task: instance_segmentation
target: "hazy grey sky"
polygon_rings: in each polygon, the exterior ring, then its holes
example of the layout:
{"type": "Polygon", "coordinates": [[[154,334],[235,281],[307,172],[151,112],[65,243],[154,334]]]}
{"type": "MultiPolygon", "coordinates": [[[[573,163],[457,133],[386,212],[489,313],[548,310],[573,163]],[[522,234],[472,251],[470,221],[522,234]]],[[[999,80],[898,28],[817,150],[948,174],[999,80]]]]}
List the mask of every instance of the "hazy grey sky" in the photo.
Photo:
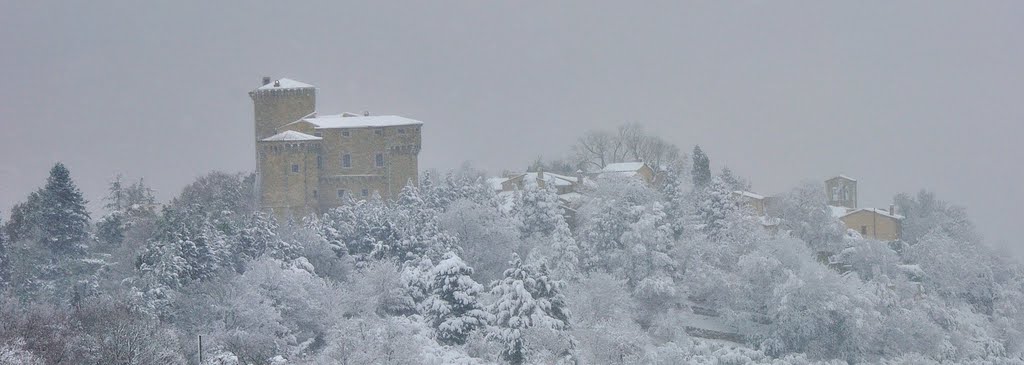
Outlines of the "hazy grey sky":
{"type": "Polygon", "coordinates": [[[3,0],[0,11],[0,215],[7,217],[11,205],[42,184],[53,161],[64,161],[90,201],[98,202],[110,177],[119,171],[129,178],[145,177],[165,199],[177,194],[184,185],[212,169],[239,171],[254,169],[252,105],[247,95],[263,75],[292,78],[318,86],[320,112],[363,111],[401,115],[425,121],[421,167],[447,169],[469,160],[488,170],[520,169],[536,156],[559,157],[582,131],[636,121],[688,151],[697,142],[710,154],[714,168],[726,166],[751,179],[757,192],[778,193],[802,181],[843,173],[859,178],[861,205],[887,206],[895,193],[926,188],[966,207],[989,240],[1024,250],[1024,242],[1016,238],[1024,196],[1020,156],[1024,156],[1024,2],[851,1],[847,2],[567,2],[414,1],[349,3],[151,2],[38,1],[3,0]]]}

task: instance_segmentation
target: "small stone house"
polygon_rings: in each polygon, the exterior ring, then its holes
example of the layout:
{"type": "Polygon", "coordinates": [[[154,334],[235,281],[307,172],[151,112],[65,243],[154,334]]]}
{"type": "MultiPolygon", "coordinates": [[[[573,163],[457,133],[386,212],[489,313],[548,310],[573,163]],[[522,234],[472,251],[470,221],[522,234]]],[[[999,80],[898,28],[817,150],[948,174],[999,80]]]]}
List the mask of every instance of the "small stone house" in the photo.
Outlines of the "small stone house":
{"type": "Polygon", "coordinates": [[[622,162],[620,163],[616,163],[608,164],[601,170],[593,174],[596,177],[610,176],[633,177],[638,178],[648,184],[652,185],[656,182],[657,176],[656,171],[644,162],[622,162]]]}
{"type": "Polygon", "coordinates": [[[848,228],[856,231],[865,238],[870,238],[885,241],[893,241],[901,239],[901,222],[904,217],[895,213],[894,209],[891,205],[889,210],[870,208],[863,208],[852,210],[839,217],[839,218],[848,228]]]}

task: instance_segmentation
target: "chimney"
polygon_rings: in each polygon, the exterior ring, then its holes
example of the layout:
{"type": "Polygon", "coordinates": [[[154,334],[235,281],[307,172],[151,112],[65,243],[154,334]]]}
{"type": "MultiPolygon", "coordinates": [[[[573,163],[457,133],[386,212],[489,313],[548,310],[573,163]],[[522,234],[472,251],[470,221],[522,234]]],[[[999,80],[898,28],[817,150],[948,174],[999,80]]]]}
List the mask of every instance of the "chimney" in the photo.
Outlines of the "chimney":
{"type": "Polygon", "coordinates": [[[262,79],[262,83],[261,86],[264,86],[270,83],[271,79],[272,78],[268,76],[264,76],[262,79]]]}
{"type": "Polygon", "coordinates": [[[895,216],[895,208],[894,204],[890,204],[889,210],[889,214],[893,216],[895,216]]]}
{"type": "Polygon", "coordinates": [[[280,87],[280,80],[275,80],[274,83],[274,87],[280,87]]]}

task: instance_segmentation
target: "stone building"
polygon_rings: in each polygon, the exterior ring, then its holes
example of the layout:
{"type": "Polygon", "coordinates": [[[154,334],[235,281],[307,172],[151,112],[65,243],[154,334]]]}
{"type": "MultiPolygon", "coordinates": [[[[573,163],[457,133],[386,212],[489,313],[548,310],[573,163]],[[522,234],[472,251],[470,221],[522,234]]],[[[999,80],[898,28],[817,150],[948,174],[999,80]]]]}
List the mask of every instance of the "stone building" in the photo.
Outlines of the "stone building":
{"type": "Polygon", "coordinates": [[[894,212],[894,208],[890,207],[888,211],[883,209],[867,208],[855,209],[843,215],[839,218],[847,228],[857,231],[862,237],[885,241],[894,241],[900,239],[901,235],[901,223],[903,216],[898,215],[894,212]]]}
{"type": "Polygon", "coordinates": [[[358,200],[377,194],[386,199],[395,198],[406,184],[418,182],[418,156],[421,146],[421,128],[423,122],[394,115],[372,116],[368,113],[356,114],[318,115],[316,104],[316,88],[311,85],[284,78],[272,82],[269,77],[264,77],[261,86],[249,92],[254,104],[257,162],[257,192],[260,207],[280,217],[298,218],[339,206],[349,197],[358,200]]]}
{"type": "Polygon", "coordinates": [[[863,237],[886,241],[900,240],[901,235],[901,228],[903,216],[896,214],[894,206],[890,205],[889,210],[870,208],[858,208],[857,195],[857,180],[844,175],[839,175],[825,181],[827,200],[833,216],[837,218],[845,225],[847,229],[856,231],[863,237]]]}
{"type": "Polygon", "coordinates": [[[828,204],[832,206],[844,207],[850,209],[857,209],[857,180],[844,175],[839,175],[825,181],[828,204]]]}

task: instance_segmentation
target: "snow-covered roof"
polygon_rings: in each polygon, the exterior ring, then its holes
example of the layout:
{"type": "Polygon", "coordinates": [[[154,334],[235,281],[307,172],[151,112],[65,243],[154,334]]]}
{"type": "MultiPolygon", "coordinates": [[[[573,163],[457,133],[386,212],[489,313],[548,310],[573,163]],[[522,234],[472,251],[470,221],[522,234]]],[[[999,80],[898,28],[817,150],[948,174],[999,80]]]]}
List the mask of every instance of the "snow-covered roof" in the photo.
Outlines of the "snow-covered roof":
{"type": "Polygon", "coordinates": [[[858,181],[857,180],[851,177],[841,174],[839,175],[829,179],[830,180],[836,179],[839,178],[848,180],[854,182],[858,181]]]}
{"type": "Polygon", "coordinates": [[[641,169],[645,164],[642,162],[623,162],[619,163],[614,163],[606,165],[601,171],[602,173],[611,172],[635,172],[641,169]]]}
{"type": "Polygon", "coordinates": [[[256,89],[259,90],[289,89],[310,88],[314,88],[314,86],[305,83],[290,79],[286,78],[281,78],[260,87],[256,89]]]}
{"type": "Polygon", "coordinates": [[[322,140],[322,138],[291,130],[287,130],[269,137],[262,140],[263,141],[271,142],[272,141],[305,141],[322,140]]]}
{"type": "Polygon", "coordinates": [[[848,211],[848,208],[840,206],[834,206],[830,205],[828,206],[830,209],[831,213],[834,218],[839,218],[846,215],[848,211]]]}
{"type": "Polygon", "coordinates": [[[869,208],[859,208],[861,209],[856,209],[847,213],[843,215],[843,217],[857,213],[862,211],[869,212],[873,212],[880,215],[891,218],[896,219],[904,219],[904,216],[896,214],[890,214],[888,210],[883,209],[869,208]]]}
{"type": "Polygon", "coordinates": [[[584,197],[583,195],[577,192],[570,192],[558,195],[559,199],[569,204],[574,204],[584,197]]]}
{"type": "Polygon", "coordinates": [[[736,190],[738,191],[734,191],[735,194],[754,199],[761,200],[765,198],[763,195],[757,194],[752,192],[746,191],[736,190]]]}
{"type": "Polygon", "coordinates": [[[423,122],[416,120],[394,115],[379,115],[371,116],[355,115],[351,113],[346,113],[342,114],[305,118],[289,124],[294,124],[304,121],[313,124],[316,129],[350,128],[371,127],[382,127],[412,125],[422,125],[423,122]]]}

